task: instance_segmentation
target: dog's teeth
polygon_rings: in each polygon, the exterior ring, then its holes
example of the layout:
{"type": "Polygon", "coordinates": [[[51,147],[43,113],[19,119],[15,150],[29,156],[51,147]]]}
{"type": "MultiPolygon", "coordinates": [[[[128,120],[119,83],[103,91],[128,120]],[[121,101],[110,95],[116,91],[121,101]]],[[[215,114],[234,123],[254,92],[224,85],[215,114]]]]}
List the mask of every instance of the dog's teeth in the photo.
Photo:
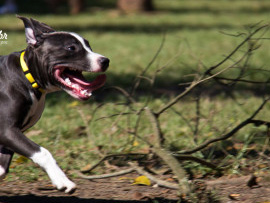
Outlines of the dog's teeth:
{"type": "Polygon", "coordinates": [[[83,95],[91,97],[90,96],[93,94],[91,92],[87,92],[87,90],[82,90],[79,92],[83,95]]]}
{"type": "Polygon", "coordinates": [[[72,84],[71,87],[75,89],[79,89],[79,85],[75,84],[72,84]]]}
{"type": "Polygon", "coordinates": [[[69,78],[65,78],[65,82],[69,85],[71,85],[72,84],[69,78]]]}
{"type": "Polygon", "coordinates": [[[88,90],[81,90],[81,94],[82,94],[86,95],[87,91],[88,90]]]}
{"type": "Polygon", "coordinates": [[[93,94],[91,92],[87,92],[86,95],[86,96],[90,96],[89,97],[93,94]]]}

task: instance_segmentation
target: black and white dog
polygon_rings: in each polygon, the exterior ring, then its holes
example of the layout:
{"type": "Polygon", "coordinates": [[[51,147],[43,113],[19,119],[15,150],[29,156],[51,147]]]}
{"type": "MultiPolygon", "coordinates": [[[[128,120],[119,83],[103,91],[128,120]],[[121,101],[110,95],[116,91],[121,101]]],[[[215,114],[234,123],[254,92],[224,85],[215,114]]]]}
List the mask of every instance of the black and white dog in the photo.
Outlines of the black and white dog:
{"type": "Polygon", "coordinates": [[[63,190],[67,193],[73,192],[76,188],[75,184],[67,178],[63,171],[59,167],[50,152],[27,138],[23,133],[27,129],[34,125],[39,119],[43,111],[46,94],[54,91],[63,90],[75,98],[82,100],[86,100],[90,97],[92,92],[104,85],[106,78],[105,74],[99,75],[94,81],[89,82],[83,77],[82,72],[103,72],[109,67],[109,59],[99,54],[92,52],[88,41],[75,33],[69,32],[57,32],[47,25],[33,19],[16,16],[23,21],[25,28],[26,40],[28,45],[24,51],[11,53],[10,55],[0,57],[0,179],[3,179],[7,173],[14,152],[27,157],[46,171],[52,182],[59,190],[63,190]]]}

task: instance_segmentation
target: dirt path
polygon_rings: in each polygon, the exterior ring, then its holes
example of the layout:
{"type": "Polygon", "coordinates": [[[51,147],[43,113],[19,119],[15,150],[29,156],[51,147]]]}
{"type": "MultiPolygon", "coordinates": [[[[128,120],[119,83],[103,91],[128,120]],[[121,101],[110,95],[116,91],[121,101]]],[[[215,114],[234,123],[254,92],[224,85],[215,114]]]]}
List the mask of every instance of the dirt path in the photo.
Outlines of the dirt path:
{"type": "MultiPolygon", "coordinates": [[[[62,202],[69,203],[82,203],[86,202],[97,203],[110,203],[115,202],[119,203],[154,202],[153,200],[158,200],[157,203],[173,203],[179,200],[177,191],[164,188],[147,186],[131,185],[128,180],[121,180],[118,178],[113,178],[109,179],[105,179],[92,181],[78,179],[74,181],[79,185],[77,191],[71,195],[66,194],[53,189],[49,182],[44,181],[38,182],[33,182],[13,181],[9,182],[5,181],[0,183],[0,203],[19,203],[23,202],[32,203],[36,202],[43,203],[58,203],[62,202]]],[[[217,201],[216,202],[226,203],[230,202],[257,203],[263,203],[270,202],[270,179],[265,177],[257,179],[258,185],[254,185],[250,188],[247,184],[251,176],[244,176],[235,178],[223,177],[212,181],[208,181],[207,189],[212,193],[217,201]]],[[[204,200],[199,202],[207,202],[204,200]]]]}
{"type": "Polygon", "coordinates": [[[220,202],[225,203],[231,202],[240,203],[269,203],[270,201],[270,178],[268,177],[263,177],[257,178],[257,185],[248,186],[249,181],[251,180],[251,176],[243,176],[241,177],[233,178],[225,177],[212,181],[208,181],[208,190],[212,190],[219,198],[220,202]]]}
{"type": "Polygon", "coordinates": [[[75,180],[78,185],[78,189],[71,195],[66,194],[53,189],[49,182],[38,182],[30,183],[20,181],[4,182],[6,181],[0,183],[0,203],[17,202],[25,202],[30,203],[34,202],[45,203],[53,202],[78,203],[88,202],[95,203],[103,202],[108,203],[115,202],[119,203],[124,202],[153,202],[147,200],[152,200],[156,199],[160,202],[168,203],[172,202],[176,202],[178,199],[177,191],[163,188],[156,188],[148,186],[131,185],[128,180],[119,180],[119,178],[114,178],[110,179],[105,179],[92,181],[79,179],[75,180]]]}

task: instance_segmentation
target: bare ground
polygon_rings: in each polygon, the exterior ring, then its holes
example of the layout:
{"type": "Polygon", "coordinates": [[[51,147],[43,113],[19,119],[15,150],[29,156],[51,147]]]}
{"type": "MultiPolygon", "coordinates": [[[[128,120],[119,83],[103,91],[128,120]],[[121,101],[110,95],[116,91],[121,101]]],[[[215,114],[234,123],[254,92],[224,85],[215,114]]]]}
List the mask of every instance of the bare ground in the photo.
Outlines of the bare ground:
{"type": "Polygon", "coordinates": [[[49,182],[44,181],[40,182],[28,182],[18,181],[0,182],[0,203],[17,202],[37,202],[41,203],[45,202],[47,203],[51,202],[80,203],[89,202],[94,203],[105,202],[109,203],[114,202],[153,202],[153,200],[158,200],[158,202],[176,202],[179,198],[176,190],[172,190],[164,188],[138,185],[133,185],[127,180],[121,180],[117,178],[104,179],[92,181],[81,179],[74,180],[78,186],[77,190],[71,195],[56,190],[51,186],[49,182]]]}
{"type": "Polygon", "coordinates": [[[266,176],[257,178],[256,183],[251,183],[252,181],[252,176],[243,176],[241,177],[233,177],[235,178],[224,177],[211,181],[207,181],[207,189],[210,190],[214,191],[218,197],[219,201],[223,203],[233,202],[240,203],[238,202],[247,203],[269,203],[270,201],[270,178],[266,176]]]}
{"type": "MultiPolygon", "coordinates": [[[[118,202],[116,203],[127,202],[150,202],[167,203],[176,202],[179,200],[178,191],[159,187],[133,185],[127,180],[121,180],[118,178],[111,178],[92,181],[81,179],[76,179],[75,181],[78,185],[76,192],[70,195],[56,190],[51,186],[49,182],[43,181],[30,182],[16,181],[5,181],[0,183],[0,203],[21,202],[31,202],[47,203],[52,202],[57,203],[63,202],[82,203],[86,202],[97,203],[103,202],[107,203],[118,202]]],[[[216,202],[226,203],[228,202],[263,203],[270,202],[270,179],[266,177],[261,177],[256,179],[256,184],[252,184],[248,186],[251,176],[233,177],[225,177],[207,181],[207,191],[210,191],[216,202]]],[[[213,202],[213,200],[207,200],[203,199],[198,202],[213,202]]]]}

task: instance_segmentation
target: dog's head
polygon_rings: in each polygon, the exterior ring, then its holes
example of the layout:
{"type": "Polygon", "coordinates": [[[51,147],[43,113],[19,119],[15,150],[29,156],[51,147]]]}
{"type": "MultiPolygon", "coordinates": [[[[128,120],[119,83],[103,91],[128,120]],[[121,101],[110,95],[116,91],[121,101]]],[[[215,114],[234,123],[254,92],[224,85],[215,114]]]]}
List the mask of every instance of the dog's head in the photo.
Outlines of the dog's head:
{"type": "Polygon", "coordinates": [[[60,88],[64,90],[72,96],[79,99],[84,100],[88,99],[93,91],[104,85],[106,78],[105,74],[100,75],[92,82],[87,81],[82,74],[82,72],[105,72],[109,65],[109,59],[99,54],[93,52],[87,40],[75,33],[69,32],[58,32],[47,25],[36,20],[18,16],[24,23],[25,27],[26,40],[28,44],[27,48],[31,50],[31,57],[35,59],[34,61],[38,61],[38,70],[34,69],[33,73],[47,89],[53,89],[60,88]]]}

